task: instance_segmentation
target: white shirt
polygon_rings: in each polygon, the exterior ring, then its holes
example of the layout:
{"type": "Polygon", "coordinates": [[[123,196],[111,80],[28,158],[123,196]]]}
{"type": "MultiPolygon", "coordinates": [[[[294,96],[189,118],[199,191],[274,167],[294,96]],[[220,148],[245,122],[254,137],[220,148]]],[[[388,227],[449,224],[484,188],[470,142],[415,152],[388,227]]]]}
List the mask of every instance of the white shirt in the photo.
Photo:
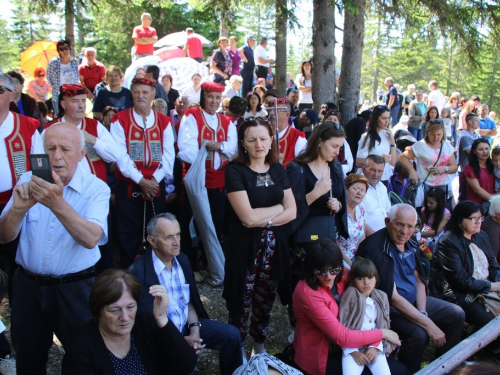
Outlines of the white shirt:
{"type": "MultiPolygon", "coordinates": [[[[365,146],[363,148],[362,146],[368,133],[364,133],[359,140],[358,145],[357,158],[361,158],[365,159],[369,155],[374,155],[391,154],[391,146],[390,131],[382,129],[378,133],[381,139],[380,143],[376,141],[374,148],[368,151],[370,140],[367,141],[365,146]]],[[[381,180],[386,181],[391,177],[393,173],[393,169],[390,163],[385,163],[384,170],[381,180]]],[[[362,174],[361,168],[359,168],[357,173],[362,174]]]]}
{"type": "MultiPolygon", "coordinates": [[[[295,145],[294,152],[294,156],[296,157],[306,148],[307,144],[307,139],[304,137],[298,137],[298,138],[295,145]]],[[[285,128],[285,129],[279,132],[279,138],[282,139],[288,129],[288,127],[285,128]]]]}
{"type": "Polygon", "coordinates": [[[347,163],[348,164],[342,164],[342,169],[344,174],[344,178],[345,178],[347,174],[351,171],[354,164],[354,161],[351,149],[347,140],[344,140],[344,158],[347,163]]]}
{"type": "Polygon", "coordinates": [[[251,111],[245,111],[243,118],[246,119],[252,117],[267,117],[268,115],[267,111],[263,109],[259,110],[261,111],[256,112],[255,116],[253,115],[251,111]]]}
{"type": "Polygon", "coordinates": [[[266,50],[263,46],[259,44],[256,48],[254,52],[254,57],[255,65],[258,65],[267,67],[271,66],[269,62],[265,63],[261,63],[258,58],[260,57],[266,60],[269,60],[268,55],[266,50]]]}
{"type": "MultiPolygon", "coordinates": [[[[89,249],[77,243],[49,208],[39,203],[30,208],[23,219],[20,229],[20,240],[17,251],[16,262],[25,269],[35,274],[59,276],[84,270],[94,265],[100,259],[100,252],[98,246],[106,243],[108,239],[107,234],[107,220],[109,209],[110,190],[105,182],[77,167],[75,173],[69,183],[63,188],[63,196],[66,202],[82,217],[86,220],[96,224],[103,229],[103,233],[95,248],[89,249]]],[[[23,174],[18,181],[18,185],[31,180],[31,171],[23,174]]],[[[13,204],[12,196],[1,215],[3,217],[13,204]]]]}
{"type": "MultiPolygon", "coordinates": [[[[118,147],[115,142],[108,130],[98,121],[97,130],[97,138],[95,143],[92,147],[95,151],[105,162],[109,163],[116,162],[119,156],[119,151],[118,147]]],[[[87,158],[83,158],[79,163],[79,167],[88,172],[92,173],[89,162],[87,158]]],[[[82,121],[76,126],[80,131],[82,127],[82,121]]],[[[64,115],[60,120],[60,122],[67,122],[64,115]]],[[[41,135],[43,140],[45,135],[46,129],[44,129],[41,135]]],[[[87,146],[87,153],[91,152],[89,149],[89,145],[85,145],[87,146]]]]}
{"type": "Polygon", "coordinates": [[[374,188],[370,183],[367,192],[363,201],[366,209],[367,215],[365,222],[369,227],[376,231],[386,227],[385,220],[389,213],[391,205],[389,200],[386,186],[380,181],[374,188]]]}
{"type": "MultiPolygon", "coordinates": [[[[304,93],[300,90],[299,91],[299,104],[309,104],[313,103],[312,96],[312,92],[304,93]]],[[[312,80],[310,79],[305,79],[304,82],[303,86],[306,87],[312,87],[312,80]]],[[[295,83],[297,84],[302,82],[302,77],[303,77],[301,73],[299,73],[296,77],[295,83]]]]}
{"type": "MultiPolygon", "coordinates": [[[[9,136],[10,136],[14,129],[14,117],[11,111],[9,112],[5,120],[0,126],[0,192],[4,192],[12,189],[13,187],[9,157],[5,140],[9,136]]],[[[44,153],[43,142],[39,132],[35,131],[31,139],[31,148],[29,151],[30,154],[39,154],[44,153]]]]}
{"type": "MultiPolygon", "coordinates": [[[[111,134],[119,149],[120,155],[117,161],[117,165],[121,173],[127,178],[132,179],[137,185],[143,177],[142,173],[139,171],[127,152],[125,133],[123,128],[118,120],[111,124],[111,134]]],[[[175,158],[173,123],[163,132],[163,148],[161,164],[152,175],[159,184],[166,175],[173,175],[173,166],[175,158]]],[[[155,111],[151,110],[149,114],[146,118],[146,129],[153,127],[155,120],[155,111]]],[[[133,109],[134,119],[139,126],[144,128],[142,117],[133,109]]],[[[150,156],[148,152],[146,154],[146,163],[148,163],[150,156]]]]}
{"type": "Polygon", "coordinates": [[[439,114],[441,114],[441,112],[444,106],[445,102],[443,94],[437,89],[432,91],[431,91],[428,96],[428,100],[429,106],[436,106],[438,109],[439,114]]]}
{"type": "MultiPolygon", "coordinates": [[[[195,117],[191,114],[187,116],[184,114],[180,125],[177,143],[179,150],[178,156],[184,161],[190,164],[192,164],[195,160],[199,151],[198,136],[198,128],[195,117]]],[[[230,160],[237,154],[237,133],[235,124],[231,121],[228,128],[227,139],[223,144],[223,154],[227,156],[230,160]]],[[[212,115],[201,109],[202,114],[210,128],[216,131],[218,124],[217,114],[212,115]]],[[[221,165],[221,160],[219,152],[214,152],[214,169],[219,169],[221,165]]]]}
{"type": "Polygon", "coordinates": [[[193,86],[191,86],[182,91],[182,96],[187,98],[188,102],[188,105],[194,103],[200,103],[201,88],[197,91],[195,90],[193,86]]]}

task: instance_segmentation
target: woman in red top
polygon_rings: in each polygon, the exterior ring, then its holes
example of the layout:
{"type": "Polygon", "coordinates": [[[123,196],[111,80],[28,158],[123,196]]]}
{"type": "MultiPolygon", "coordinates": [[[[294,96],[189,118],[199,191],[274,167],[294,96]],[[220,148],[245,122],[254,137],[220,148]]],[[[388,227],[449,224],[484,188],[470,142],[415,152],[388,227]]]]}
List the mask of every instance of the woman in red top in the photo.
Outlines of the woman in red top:
{"type": "MultiPolygon", "coordinates": [[[[394,332],[386,329],[366,331],[349,330],[341,324],[338,317],[338,301],[346,287],[347,273],[344,273],[342,252],[334,242],[328,239],[322,239],[310,242],[303,268],[303,279],[298,283],[293,296],[293,308],[297,320],[294,340],[295,358],[296,364],[311,375],[342,374],[342,352],[340,347],[360,347],[370,345],[377,346],[383,338],[397,345],[401,345],[398,335],[394,332]]],[[[409,373],[404,365],[388,357],[388,363],[392,374],[404,375],[409,373]]]]}
{"type": "Polygon", "coordinates": [[[494,189],[495,177],[493,173],[494,167],[490,157],[490,146],[489,141],[485,138],[479,138],[473,142],[469,156],[469,162],[465,167],[462,177],[466,179],[467,183],[467,200],[473,201],[480,204],[491,199],[495,193],[494,189]]]}

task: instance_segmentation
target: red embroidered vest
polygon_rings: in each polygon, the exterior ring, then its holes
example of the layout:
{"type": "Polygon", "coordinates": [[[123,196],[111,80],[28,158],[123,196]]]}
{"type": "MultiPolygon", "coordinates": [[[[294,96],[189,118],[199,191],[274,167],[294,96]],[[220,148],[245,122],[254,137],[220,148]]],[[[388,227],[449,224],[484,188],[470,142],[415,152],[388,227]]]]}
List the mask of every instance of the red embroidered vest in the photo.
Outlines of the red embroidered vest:
{"type": "MultiPolygon", "coordinates": [[[[104,160],[98,155],[93,145],[86,143],[85,146],[87,150],[86,157],[92,173],[102,180],[107,183],[107,172],[104,160]]],[[[91,135],[98,138],[98,121],[94,119],[87,118],[83,118],[82,123],[81,130],[84,130],[91,135]]],[[[52,125],[56,123],[60,122],[61,119],[57,119],[44,125],[44,129],[48,128],[52,125]]]]}
{"type": "Polygon", "coordinates": [[[299,137],[305,138],[305,134],[297,129],[289,126],[286,131],[284,135],[279,140],[279,151],[280,149],[279,157],[279,161],[285,169],[288,163],[295,158],[295,146],[297,141],[299,137]]]}
{"type": "MultiPolygon", "coordinates": [[[[198,128],[198,147],[201,148],[202,143],[205,141],[226,142],[227,138],[228,130],[231,119],[224,115],[217,113],[218,124],[215,132],[206,121],[202,113],[202,109],[198,108],[190,108],[185,112],[184,116],[194,115],[198,128]]],[[[215,157],[215,151],[212,152],[208,152],[206,163],[206,179],[205,186],[208,188],[219,188],[225,186],[225,170],[229,162],[227,156],[220,152],[221,164],[218,170],[214,169],[215,157]]],[[[183,178],[191,166],[188,163],[183,163],[183,178]]]]}
{"type": "MultiPolygon", "coordinates": [[[[37,131],[39,124],[37,120],[11,112],[14,119],[14,127],[12,133],[5,138],[8,159],[11,172],[12,185],[15,186],[20,176],[27,171],[31,170],[29,156],[32,146],[32,136],[37,131]]],[[[12,195],[12,190],[4,192],[0,192],[0,204],[6,204],[12,195]]]]}
{"type": "MultiPolygon", "coordinates": [[[[163,138],[165,130],[173,124],[172,119],[160,113],[153,111],[155,118],[153,127],[145,129],[137,124],[134,118],[132,107],[116,114],[111,121],[114,122],[118,120],[124,130],[126,141],[127,152],[139,171],[142,173],[145,179],[150,179],[158,168],[162,168],[161,164],[163,152],[163,138]],[[150,154],[147,162],[146,153],[150,154]]],[[[117,178],[133,183],[133,181],[122,175],[117,167],[116,172],[117,178]]]]}

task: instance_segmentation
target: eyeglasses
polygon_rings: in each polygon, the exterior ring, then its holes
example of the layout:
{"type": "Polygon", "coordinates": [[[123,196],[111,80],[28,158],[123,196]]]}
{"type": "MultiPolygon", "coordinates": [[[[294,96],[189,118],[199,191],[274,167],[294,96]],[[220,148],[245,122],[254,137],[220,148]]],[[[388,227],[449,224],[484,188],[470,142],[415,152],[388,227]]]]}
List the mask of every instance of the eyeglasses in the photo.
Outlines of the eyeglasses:
{"type": "Polygon", "coordinates": [[[45,74],[38,74],[37,77],[45,77],[45,74]]]}
{"type": "Polygon", "coordinates": [[[484,217],[482,216],[478,217],[471,217],[465,218],[476,224],[478,224],[484,221],[484,217]]]}
{"type": "Polygon", "coordinates": [[[4,86],[0,86],[0,95],[4,94],[6,90],[7,91],[11,92],[13,91],[9,88],[4,86]]]}
{"type": "Polygon", "coordinates": [[[356,193],[358,193],[358,192],[362,194],[366,194],[364,193],[368,192],[364,189],[363,189],[353,186],[352,185],[349,189],[356,193]]]}
{"type": "Polygon", "coordinates": [[[68,46],[61,46],[63,47],[59,47],[58,50],[61,51],[70,50],[70,47],[68,46]]]}
{"type": "Polygon", "coordinates": [[[341,274],[342,268],[343,267],[339,267],[337,268],[326,270],[321,270],[323,271],[318,270],[314,271],[314,273],[316,276],[320,276],[324,277],[328,274],[332,275],[332,276],[341,274]]]}

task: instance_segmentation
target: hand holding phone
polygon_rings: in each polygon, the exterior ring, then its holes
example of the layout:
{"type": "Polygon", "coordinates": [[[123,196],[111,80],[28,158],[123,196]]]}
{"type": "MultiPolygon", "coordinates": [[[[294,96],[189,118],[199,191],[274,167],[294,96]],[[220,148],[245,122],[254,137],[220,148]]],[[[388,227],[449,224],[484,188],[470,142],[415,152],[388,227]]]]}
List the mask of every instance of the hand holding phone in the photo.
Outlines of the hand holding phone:
{"type": "Polygon", "coordinates": [[[31,154],[30,159],[32,174],[43,179],[44,180],[50,183],[54,183],[52,176],[52,172],[49,158],[47,154],[31,154]]]}

